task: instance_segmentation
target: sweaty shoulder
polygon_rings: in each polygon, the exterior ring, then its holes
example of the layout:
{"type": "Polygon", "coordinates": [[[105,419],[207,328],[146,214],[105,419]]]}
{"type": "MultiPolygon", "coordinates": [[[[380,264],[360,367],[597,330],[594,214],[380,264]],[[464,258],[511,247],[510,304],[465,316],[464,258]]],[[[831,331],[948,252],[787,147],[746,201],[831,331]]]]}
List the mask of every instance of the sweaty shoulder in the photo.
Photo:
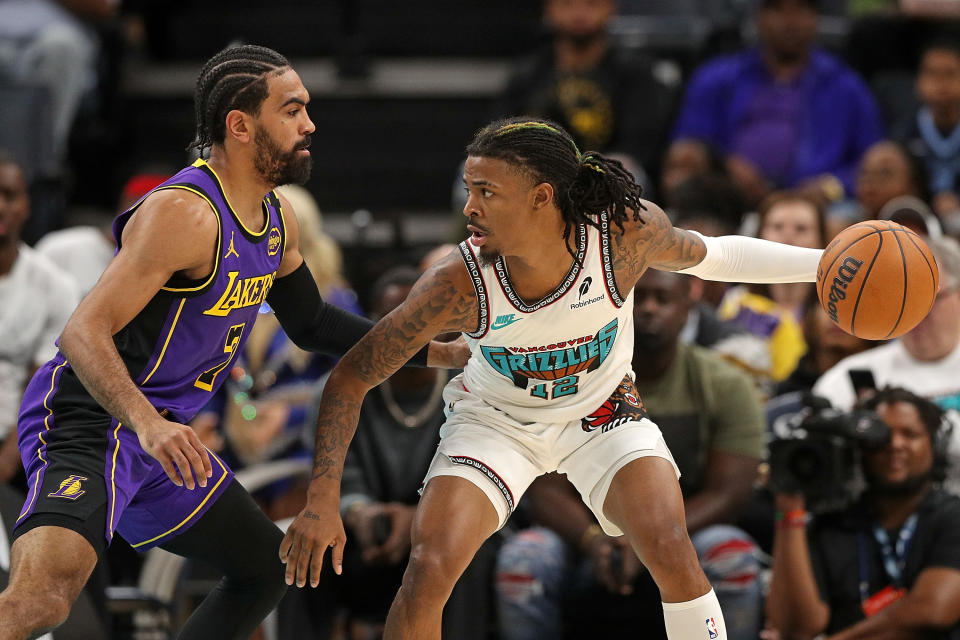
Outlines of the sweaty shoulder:
{"type": "Polygon", "coordinates": [[[122,231],[121,248],[148,249],[158,257],[177,265],[176,270],[187,270],[212,266],[220,231],[220,225],[217,214],[203,198],[187,190],[174,188],[160,190],[150,194],[132,215],[122,231]]]}

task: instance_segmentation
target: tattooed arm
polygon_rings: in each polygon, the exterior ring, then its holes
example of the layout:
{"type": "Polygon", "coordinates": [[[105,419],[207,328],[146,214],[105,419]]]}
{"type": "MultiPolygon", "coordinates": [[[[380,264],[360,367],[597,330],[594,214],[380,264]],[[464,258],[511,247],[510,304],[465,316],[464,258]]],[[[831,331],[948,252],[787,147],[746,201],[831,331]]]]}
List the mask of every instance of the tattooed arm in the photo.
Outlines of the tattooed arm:
{"type": "MultiPolygon", "coordinates": [[[[612,224],[613,263],[617,280],[626,295],[647,268],[655,268],[665,270],[677,270],[696,265],[702,261],[706,253],[706,246],[699,235],[682,229],[675,228],[660,207],[650,201],[644,201],[645,211],[641,212],[642,222],[629,221],[624,223],[625,230],[621,235],[616,226],[612,224]]],[[[628,220],[632,217],[628,211],[628,220]]]]}
{"type": "Polygon", "coordinates": [[[706,237],[694,232],[674,228],[661,209],[652,203],[645,203],[647,210],[642,214],[643,222],[625,224],[626,230],[619,238],[614,234],[614,262],[618,282],[633,285],[647,267],[685,273],[709,280],[764,283],[779,282],[814,282],[822,250],[798,247],[742,236],[706,237]]]}
{"type": "Polygon", "coordinates": [[[363,399],[366,393],[391,375],[437,334],[475,330],[478,318],[476,295],[459,252],[455,252],[429,269],[417,282],[404,302],[381,320],[345,355],[334,369],[325,386],[319,409],[312,479],[308,491],[306,507],[288,529],[280,548],[280,557],[287,564],[286,583],[304,586],[309,575],[312,587],[318,585],[325,548],[333,546],[332,560],[336,573],[341,571],[345,535],[339,513],[339,489],[345,455],[356,428],[363,399]]]}

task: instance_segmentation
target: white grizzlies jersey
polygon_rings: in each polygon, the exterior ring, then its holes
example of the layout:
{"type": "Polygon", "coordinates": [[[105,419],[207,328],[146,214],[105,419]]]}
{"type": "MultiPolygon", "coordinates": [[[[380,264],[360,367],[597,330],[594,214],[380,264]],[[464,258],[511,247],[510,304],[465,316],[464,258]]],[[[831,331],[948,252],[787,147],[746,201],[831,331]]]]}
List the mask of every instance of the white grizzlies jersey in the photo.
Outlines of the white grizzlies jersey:
{"type": "Polygon", "coordinates": [[[563,422],[580,419],[596,410],[614,391],[631,368],[633,345],[632,289],[625,298],[617,291],[610,254],[609,225],[606,216],[600,216],[600,230],[584,224],[574,232],[578,258],[556,291],[528,305],[514,291],[504,259],[499,257],[493,265],[481,267],[475,250],[468,240],[460,243],[459,248],[475,287],[479,308],[478,330],[464,334],[472,352],[461,379],[466,389],[520,422],[563,422]]]}

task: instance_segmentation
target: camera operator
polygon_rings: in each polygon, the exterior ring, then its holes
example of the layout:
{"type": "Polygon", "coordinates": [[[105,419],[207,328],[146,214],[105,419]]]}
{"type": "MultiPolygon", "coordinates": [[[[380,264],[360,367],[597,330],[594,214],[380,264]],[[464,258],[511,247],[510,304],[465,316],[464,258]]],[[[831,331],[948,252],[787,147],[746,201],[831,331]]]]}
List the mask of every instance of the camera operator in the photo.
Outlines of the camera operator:
{"type": "Polygon", "coordinates": [[[798,493],[777,493],[772,579],[767,604],[768,622],[783,640],[821,638],[832,640],[884,640],[926,638],[957,639],[960,619],[960,500],[937,487],[946,472],[946,422],[941,408],[902,388],[885,388],[861,406],[874,411],[889,428],[889,437],[883,447],[861,448],[862,471],[867,487],[851,509],[811,518],[805,509],[805,497],[798,493]]]}

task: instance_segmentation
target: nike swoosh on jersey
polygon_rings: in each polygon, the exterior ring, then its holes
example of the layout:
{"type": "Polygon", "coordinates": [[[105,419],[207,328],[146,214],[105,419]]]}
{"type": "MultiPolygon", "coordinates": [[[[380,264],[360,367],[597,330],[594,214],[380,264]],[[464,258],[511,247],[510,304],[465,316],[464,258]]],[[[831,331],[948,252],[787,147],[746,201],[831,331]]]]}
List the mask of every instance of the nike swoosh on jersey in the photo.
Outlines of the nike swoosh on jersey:
{"type": "Polygon", "coordinates": [[[497,318],[491,326],[491,330],[496,330],[507,326],[515,322],[522,320],[522,318],[511,316],[507,318],[497,318]]]}

